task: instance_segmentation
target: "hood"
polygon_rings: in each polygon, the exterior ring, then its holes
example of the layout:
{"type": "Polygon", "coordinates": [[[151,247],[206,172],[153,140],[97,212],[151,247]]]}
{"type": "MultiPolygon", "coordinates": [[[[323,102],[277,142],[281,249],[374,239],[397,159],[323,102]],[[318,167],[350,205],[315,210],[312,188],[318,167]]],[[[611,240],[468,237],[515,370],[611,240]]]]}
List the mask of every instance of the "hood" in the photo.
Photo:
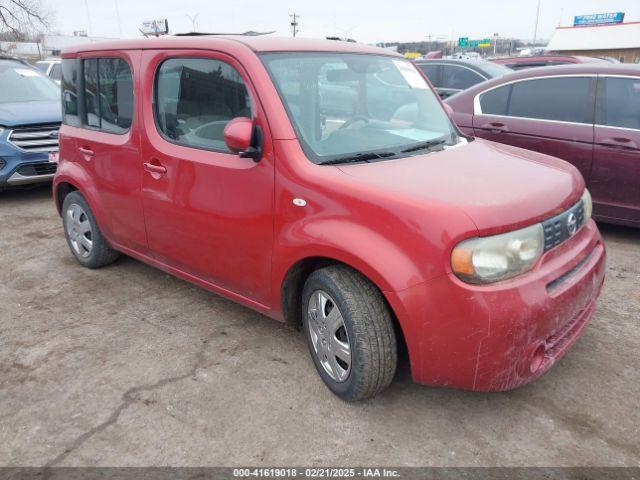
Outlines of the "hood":
{"type": "Polygon", "coordinates": [[[432,204],[446,204],[460,208],[472,219],[481,234],[486,234],[523,227],[559,213],[577,201],[584,191],[584,181],[576,168],[564,161],[542,154],[514,147],[476,139],[472,142],[442,151],[400,159],[364,164],[342,165],[338,167],[342,172],[357,179],[375,190],[397,191],[397,195],[432,204]]]}
{"type": "Polygon", "coordinates": [[[5,103],[0,103],[0,125],[9,127],[23,125],[33,124],[54,123],[61,122],[61,101],[35,101],[33,102],[5,103]]]}

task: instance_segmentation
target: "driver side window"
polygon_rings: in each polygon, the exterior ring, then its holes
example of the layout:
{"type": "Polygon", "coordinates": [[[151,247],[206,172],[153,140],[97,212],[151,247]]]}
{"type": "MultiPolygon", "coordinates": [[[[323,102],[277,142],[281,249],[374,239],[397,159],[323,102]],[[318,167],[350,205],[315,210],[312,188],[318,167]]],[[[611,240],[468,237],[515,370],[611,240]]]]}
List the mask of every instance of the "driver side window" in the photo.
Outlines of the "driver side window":
{"type": "Polygon", "coordinates": [[[165,138],[180,145],[209,150],[224,152],[230,152],[224,143],[223,130],[227,123],[235,117],[252,117],[252,104],[247,88],[238,71],[230,65],[219,60],[203,58],[172,58],[163,62],[156,75],[155,86],[156,121],[158,128],[165,138]]]}

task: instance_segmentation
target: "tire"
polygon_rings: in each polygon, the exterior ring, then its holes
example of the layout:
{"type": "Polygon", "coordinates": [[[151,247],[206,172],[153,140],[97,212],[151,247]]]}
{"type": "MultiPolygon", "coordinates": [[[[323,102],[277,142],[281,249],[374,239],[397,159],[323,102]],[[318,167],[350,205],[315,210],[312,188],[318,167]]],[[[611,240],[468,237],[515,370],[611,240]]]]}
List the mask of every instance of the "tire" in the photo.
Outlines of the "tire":
{"type": "Polygon", "coordinates": [[[63,201],[62,210],[63,225],[66,239],[72,254],[81,265],[88,268],[99,268],[112,263],[121,255],[109,246],[101,232],[90,207],[80,192],[75,191],[68,194],[63,201]]]}
{"type": "Polygon", "coordinates": [[[366,277],[345,265],[333,265],[314,271],[306,281],[302,296],[303,327],[312,359],[320,376],[332,392],[342,399],[350,402],[371,398],[388,387],[393,379],[397,365],[397,344],[392,317],[381,293],[366,277]],[[338,317],[342,316],[342,326],[338,317]],[[337,306],[338,312],[333,311],[337,306]]]}

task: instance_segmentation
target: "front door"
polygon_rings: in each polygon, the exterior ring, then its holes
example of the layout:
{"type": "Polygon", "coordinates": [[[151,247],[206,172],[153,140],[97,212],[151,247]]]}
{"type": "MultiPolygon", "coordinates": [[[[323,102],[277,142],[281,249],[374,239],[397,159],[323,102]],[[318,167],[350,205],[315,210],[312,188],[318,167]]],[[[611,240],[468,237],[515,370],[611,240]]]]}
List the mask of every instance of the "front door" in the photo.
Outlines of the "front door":
{"type": "Polygon", "coordinates": [[[594,164],[589,186],[594,202],[594,212],[604,220],[640,223],[640,77],[600,77],[598,87],[595,134],[594,164]]]}
{"type": "Polygon", "coordinates": [[[270,274],[273,237],[274,169],[269,129],[264,113],[242,67],[233,58],[213,52],[164,51],[143,52],[144,90],[153,96],[153,104],[144,101],[143,114],[146,127],[143,141],[142,190],[145,219],[149,248],[158,260],[170,267],[226,290],[263,304],[267,303],[270,292],[270,274]],[[230,153],[223,140],[223,130],[228,121],[237,117],[251,117],[264,133],[263,154],[259,162],[230,153]]]}

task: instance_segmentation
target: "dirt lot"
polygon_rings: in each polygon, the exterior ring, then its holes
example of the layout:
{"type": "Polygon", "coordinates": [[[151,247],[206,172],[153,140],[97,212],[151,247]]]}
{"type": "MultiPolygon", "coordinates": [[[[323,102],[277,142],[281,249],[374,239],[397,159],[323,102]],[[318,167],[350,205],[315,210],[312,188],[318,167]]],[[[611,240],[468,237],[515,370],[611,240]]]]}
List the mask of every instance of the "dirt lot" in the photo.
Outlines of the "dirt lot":
{"type": "Polygon", "coordinates": [[[258,314],[126,257],[106,269],[91,271],[78,266],[68,250],[47,187],[26,191],[0,193],[0,465],[438,465],[639,465],[640,456],[640,230],[602,226],[608,249],[608,279],[593,322],[571,352],[544,377],[520,390],[497,394],[481,394],[413,385],[405,367],[399,374],[389,390],[375,400],[353,405],[338,400],[322,384],[307,353],[302,335],[258,314]]]}

